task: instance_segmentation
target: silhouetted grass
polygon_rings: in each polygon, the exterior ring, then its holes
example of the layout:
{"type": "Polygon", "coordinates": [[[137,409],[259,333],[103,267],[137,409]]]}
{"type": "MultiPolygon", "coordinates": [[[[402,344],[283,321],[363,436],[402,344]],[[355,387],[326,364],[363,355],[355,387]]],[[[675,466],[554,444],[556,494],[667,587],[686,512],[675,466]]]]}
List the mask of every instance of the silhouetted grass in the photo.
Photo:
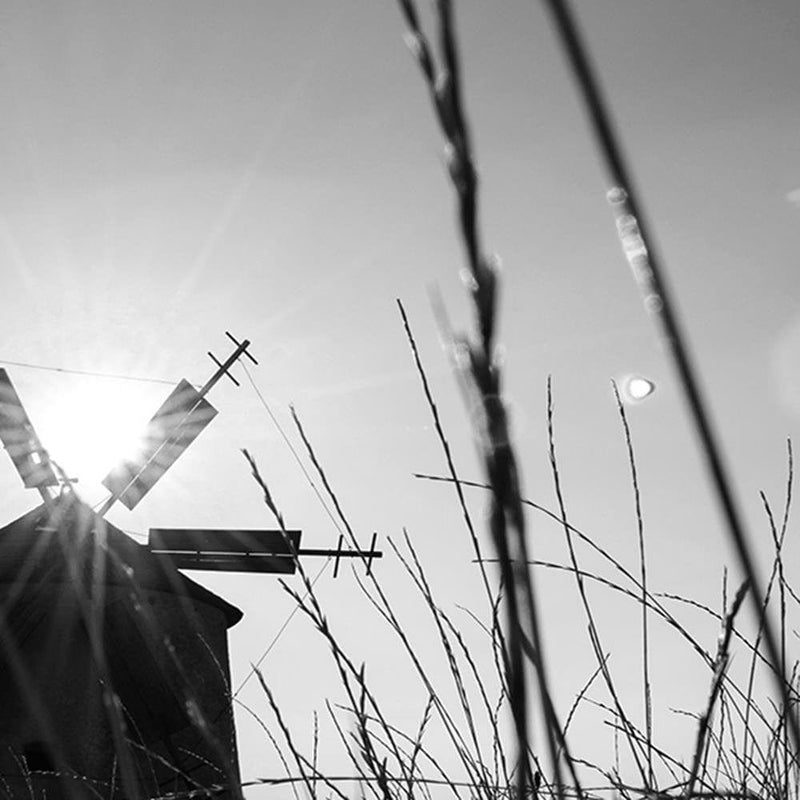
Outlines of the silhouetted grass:
{"type": "MultiPolygon", "coordinates": [[[[479,186],[464,98],[451,2],[436,0],[434,45],[423,29],[414,0],[397,0],[407,27],[407,42],[418,63],[444,140],[473,312],[472,330],[450,342],[452,358],[480,415],[475,421],[483,478],[479,481],[461,478],[405,307],[398,301],[402,322],[448,474],[417,476],[453,488],[467,537],[464,559],[474,560],[482,578],[482,606],[465,609],[480,633],[479,644],[440,601],[408,532],[388,545],[424,610],[438,649],[421,653],[398,608],[408,597],[392,598],[376,572],[353,570],[365,603],[386,624],[426,700],[418,720],[408,731],[393,721],[363,662],[344,645],[339,620],[324,604],[300,560],[295,561],[300,586],[281,585],[327,646],[343,700],[324,707],[333,742],[323,736],[315,714],[310,754],[303,751],[306,734],[291,729],[280,698],[255,666],[266,708],[243,708],[259,722],[286,775],[238,783],[228,743],[217,741],[182,662],[174,661],[181,699],[189,713],[195,745],[216,758],[219,784],[202,786],[175,767],[167,782],[175,788],[157,795],[142,791],[139,772],[169,768],[171,755],[148,751],[115,690],[102,637],[103,598],[79,595],[82,616],[99,675],[119,772],[102,784],[66,769],[62,743],[49,741],[62,794],[69,798],[238,797],[248,785],[288,786],[296,798],[365,797],[394,800],[447,796],[486,799],[619,797],[658,800],[720,797],[789,800],[800,797],[796,723],[800,663],[789,656],[800,600],[788,577],[784,552],[793,494],[793,453],[789,442],[785,503],[778,518],[763,492],[761,496],[773,553],[768,580],[762,592],[749,554],[751,545],[739,524],[681,334],[677,328],[627,168],[568,9],[561,0],[548,0],[586,101],[613,179],[612,199],[625,252],[644,291],[647,307],[664,325],[701,430],[701,445],[711,465],[747,579],[729,601],[724,583],[722,612],[663,587],[657,592],[648,573],[644,500],[640,491],[633,435],[617,387],[613,386],[630,471],[638,568],[633,570],[569,518],[558,454],[553,387],[548,380],[545,420],[556,510],[524,497],[503,394],[503,369],[497,354],[499,278],[495,259],[483,252],[479,221],[479,186]],[[565,701],[566,716],[558,714],[549,676],[560,665],[549,662],[543,646],[537,579],[544,571],[567,577],[563,598],[580,606],[593,659],[580,692],[565,701]],[[660,699],[651,677],[655,658],[699,659],[707,671],[708,689],[702,708],[676,712],[692,719],[692,735],[681,752],[662,744],[652,720],[660,699]],[[622,690],[603,636],[604,620],[588,588],[621,597],[639,613],[641,657],[641,715],[622,690]],[[537,559],[531,552],[527,519],[536,513],[560,525],[565,547],[563,561],[537,559]],[[597,764],[571,747],[575,726],[595,725],[592,738],[608,737],[616,750],[610,763],[597,764]],[[466,497],[469,491],[483,493],[489,508],[487,531],[475,526],[466,497]],[[720,627],[716,643],[697,633],[680,612],[703,614],[720,627]],[[676,634],[670,651],[656,655],[651,644],[657,626],[676,634]],[[739,623],[738,614],[748,592],[758,612],[754,631],[739,623]],[[333,772],[320,767],[325,750],[336,746],[345,762],[333,772]],[[533,746],[530,718],[540,717],[545,737],[541,753],[533,746]],[[774,680],[779,688],[777,702],[761,691],[759,678],[774,680]],[[736,650],[748,658],[743,676],[730,667],[736,650]],[[777,605],[777,629],[768,619],[777,605]]],[[[298,415],[292,410],[296,431],[352,548],[359,548],[345,509],[298,415]]],[[[24,788],[0,775],[0,797],[42,797],[26,761],[17,754],[24,788]]],[[[255,458],[244,452],[271,516],[285,533],[281,508],[255,458]]],[[[133,578],[127,588],[144,626],[157,638],[163,634],[133,578]]],[[[18,659],[0,616],[0,637],[12,670],[18,659]]],[[[228,712],[233,701],[222,664],[215,667],[228,712]]],[[[97,553],[117,559],[97,541],[97,553]]],[[[31,693],[31,714],[41,712],[31,693]]],[[[582,638],[583,629],[565,634],[582,638]]]]}
{"type": "MultiPolygon", "coordinates": [[[[772,669],[760,649],[757,630],[752,637],[737,627],[736,617],[748,587],[744,583],[722,613],[688,597],[648,588],[638,576],[561,515],[525,499],[525,506],[562,523],[575,539],[564,563],[532,559],[530,568],[570,574],[589,605],[589,636],[599,664],[573,702],[560,735],[563,741],[587,705],[603,710],[612,735],[619,735],[629,752],[635,781],[616,764],[600,765],[572,753],[573,764],[584,776],[581,786],[562,785],[565,796],[597,797],[615,793],[628,797],[729,797],[790,798],[798,796],[798,770],[782,712],[753,690],[754,674],[772,669]],[[608,653],[601,650],[598,618],[585,587],[590,584],[617,594],[650,615],[650,625],[665,625],[677,634],[669,659],[695,654],[708,667],[708,693],[705,705],[694,712],[680,712],[695,720],[695,732],[683,752],[670,752],[659,746],[657,734],[636,722],[616,688],[608,653]],[[668,606],[675,603],[716,620],[720,631],[718,642],[702,640],[668,606]],[[745,676],[730,676],[729,661],[735,648],[752,655],[745,676]],[[577,545],[602,557],[603,572],[581,568],[577,545]]],[[[311,797],[318,797],[325,780],[343,787],[363,780],[362,794],[385,798],[428,796],[433,786],[459,797],[500,797],[516,793],[515,745],[504,737],[502,719],[510,713],[503,661],[497,654],[491,672],[482,671],[473,646],[469,646],[457,622],[439,604],[408,533],[401,542],[389,545],[427,609],[442,651],[417,653],[411,632],[403,626],[377,575],[354,574],[366,598],[401,642],[411,672],[416,674],[429,697],[417,730],[403,731],[381,710],[380,698],[369,689],[368,670],[343,648],[307,577],[302,578],[305,594],[285,586],[327,642],[347,696],[346,704],[327,707],[353,772],[334,776],[310,769],[311,759],[297,754],[292,736],[284,731],[285,763],[302,761],[307,773],[302,781],[311,797]],[[429,751],[424,735],[435,718],[447,733],[447,755],[440,740],[435,751],[429,751]],[[447,666],[444,676],[427,665],[443,657],[447,666]],[[309,776],[319,778],[321,787],[310,793],[309,776]]],[[[498,654],[501,646],[496,606],[502,592],[486,603],[482,614],[472,609],[486,633],[485,646],[498,654]]],[[[549,768],[534,751],[529,753],[537,775],[536,793],[554,796],[558,793],[549,768]]],[[[492,491],[488,485],[447,477],[419,476],[449,484],[457,480],[461,489],[492,491]]],[[[774,585],[778,597],[781,578],[776,556],[774,585]]],[[[279,703],[265,685],[271,707],[279,715],[279,703]]],[[[792,616],[788,607],[781,616],[783,626],[789,625],[792,616]]],[[[658,696],[643,673],[653,701],[657,706],[658,696]]],[[[320,476],[325,474],[316,454],[312,457],[320,476]]],[[[304,430],[303,438],[309,453],[315,452],[304,430]]],[[[335,496],[329,475],[324,476],[328,491],[335,496]]],[[[797,699],[795,679],[789,693],[797,699]]],[[[560,470],[554,455],[554,471],[560,470]]]]}
{"type": "MultiPolygon", "coordinates": [[[[481,416],[475,424],[485,476],[481,483],[460,479],[403,305],[400,312],[449,475],[421,477],[452,484],[483,580],[487,602],[481,622],[494,655],[492,676],[481,674],[454,621],[438,606],[408,535],[403,549],[391,544],[429,610],[456,692],[458,717],[465,726],[463,735],[409,641],[374,575],[361,588],[403,644],[410,661],[430,696],[418,735],[400,734],[377,710],[378,699],[367,691],[365,672],[348,665],[347,681],[355,679],[360,691],[343,710],[358,722],[360,749],[346,747],[358,775],[368,774],[371,792],[381,797],[428,795],[431,779],[415,772],[425,751],[421,737],[431,713],[444,722],[464,776],[437,775],[456,796],[465,786],[470,796],[593,796],[610,792],[625,797],[734,797],[789,798],[798,795],[795,710],[798,663],[788,671],[787,632],[791,630],[788,603],[799,599],[785,578],[783,548],[791,502],[793,473],[790,447],[786,502],[780,527],[764,499],[775,554],[767,590],[762,593],[750,552],[752,545],[742,528],[683,335],[644,221],[629,168],[572,16],[564,0],[547,0],[612,176],[612,195],[623,247],[644,293],[646,306],[664,329],[697,426],[699,446],[705,455],[746,580],[729,604],[723,589],[723,613],[671,592],[653,592],[648,579],[643,508],[631,430],[617,388],[613,386],[628,457],[636,523],[638,575],[569,521],[556,450],[552,388],[548,381],[547,425],[556,512],[522,497],[502,390],[502,368],[496,357],[498,275],[494,259],[483,253],[478,220],[478,185],[460,75],[452,4],[446,0],[435,2],[436,47],[423,30],[415,1],[397,0],[408,30],[406,40],[420,67],[445,144],[445,155],[457,208],[458,232],[463,248],[474,315],[473,331],[452,341],[453,359],[481,416]],[[543,650],[535,588],[537,570],[558,570],[573,576],[597,667],[572,704],[563,725],[558,719],[547,676],[551,669],[543,650]],[[706,706],[689,714],[696,722],[693,742],[683,754],[660,748],[653,724],[653,705],[659,701],[651,682],[651,625],[667,624],[710,671],[706,706]],[[587,587],[589,583],[624,596],[640,610],[643,727],[635,720],[617,686],[587,587]],[[624,776],[617,748],[613,764],[596,765],[571,752],[566,737],[583,705],[602,709],[616,747],[621,740],[627,750],[634,778],[624,776]],[[547,514],[564,528],[567,562],[538,561],[528,554],[525,507],[547,514]],[[669,608],[675,602],[713,616],[721,627],[715,651],[669,608]],[[545,760],[531,749],[528,720],[532,707],[527,687],[529,670],[537,684],[546,737],[545,760]],[[467,486],[485,490],[490,509],[487,537],[475,529],[464,497],[467,486]],[[737,612],[749,592],[759,616],[754,639],[736,626],[737,612]],[[729,664],[734,646],[750,652],[750,666],[744,683],[731,675],[729,664]],[[780,700],[777,704],[755,691],[757,671],[775,680],[780,700]],[[588,571],[581,566],[578,544],[600,557],[608,572],[588,571]],[[492,771],[478,735],[479,719],[492,736],[492,771]],[[776,638],[768,616],[773,593],[779,598],[779,624],[776,638]],[[506,713],[514,721],[514,741],[504,741],[500,719],[506,713]],[[496,704],[489,702],[488,683],[502,687],[496,704]],[[497,577],[490,579],[482,567],[488,560],[498,565],[497,577]],[[477,703],[464,687],[468,677],[479,687],[477,703]],[[601,776],[601,783],[582,784],[579,774],[601,776]],[[487,538],[495,553],[487,559],[481,539],[487,538]],[[563,780],[562,763],[568,768],[570,783],[563,780]],[[411,754],[397,745],[414,742],[411,754]],[[369,749],[363,741],[374,735],[369,749]]],[[[319,606],[294,594],[329,643],[341,673],[341,654],[319,606]]],[[[297,424],[308,453],[345,525],[339,503],[303,429],[297,424]]],[[[442,763],[431,754],[428,766],[442,763]]]]}

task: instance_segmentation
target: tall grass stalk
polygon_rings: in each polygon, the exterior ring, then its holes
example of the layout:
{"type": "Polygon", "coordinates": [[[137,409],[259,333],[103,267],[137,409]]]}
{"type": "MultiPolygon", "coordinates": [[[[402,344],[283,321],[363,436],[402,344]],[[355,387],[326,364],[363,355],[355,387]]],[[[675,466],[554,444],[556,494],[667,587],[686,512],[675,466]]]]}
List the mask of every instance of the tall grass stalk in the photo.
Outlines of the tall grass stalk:
{"type": "MultiPolygon", "coordinates": [[[[615,744],[614,764],[610,767],[572,754],[570,763],[602,777],[603,783],[561,789],[565,797],[601,798],[609,790],[624,798],[670,800],[698,797],[758,798],[762,800],[795,800],[798,796],[798,766],[787,753],[786,714],[781,706],[764,707],[756,695],[747,669],[743,688],[728,667],[734,646],[742,646],[751,653],[753,666],[771,670],[770,661],[759,652],[760,632],[755,630],[752,638],[734,624],[747,590],[743,584],[728,607],[725,578],[721,612],[696,600],[644,586],[640,572],[627,569],[620,560],[561,514],[525,499],[525,505],[568,528],[573,539],[573,555],[564,563],[531,559],[530,569],[563,572],[585,586],[590,582],[646,608],[652,622],[666,625],[689,644],[709,670],[710,690],[701,712],[680,712],[694,724],[694,743],[688,763],[677,753],[661,746],[623,711],[622,698],[614,695],[614,681],[603,678],[603,670],[609,671],[609,653],[602,651],[595,629],[589,628],[590,640],[600,663],[574,700],[560,737],[562,741],[584,707],[601,709],[615,744]],[[668,605],[677,603],[688,613],[702,613],[721,627],[715,656],[668,605]],[[617,741],[639,756],[638,780],[631,784],[620,761],[617,741]],[[601,557],[602,573],[580,566],[578,545],[601,557]]],[[[333,776],[317,767],[316,738],[310,758],[297,754],[298,743],[288,729],[282,734],[296,768],[287,781],[297,780],[314,799],[323,791],[338,797],[347,796],[345,784],[357,782],[362,794],[384,800],[429,798],[437,785],[459,799],[466,790],[470,796],[495,800],[509,792],[516,776],[506,768],[499,716],[506,699],[502,659],[496,676],[501,692],[498,702],[493,704],[487,680],[455,621],[439,604],[409,535],[404,533],[403,547],[389,543],[428,611],[455,693],[454,707],[445,705],[443,687],[428,669],[375,575],[354,574],[366,597],[396,635],[426,691],[426,701],[417,729],[408,733],[395,726],[383,712],[378,697],[368,685],[366,669],[345,652],[306,575],[300,574],[306,594],[285,587],[327,641],[347,699],[345,705],[328,704],[328,712],[355,772],[333,776]],[[442,723],[464,774],[462,778],[450,773],[424,739],[434,719],[442,723]],[[488,732],[492,743],[487,748],[480,732],[488,732]]],[[[327,492],[336,494],[298,418],[298,431],[327,492]]],[[[529,754],[541,779],[535,791],[555,798],[559,790],[543,770],[535,753],[529,754]]],[[[252,467],[280,525],[283,519],[253,461],[252,467]]],[[[780,620],[787,631],[791,625],[789,603],[800,604],[786,591],[786,609],[780,620]]],[[[276,716],[278,730],[285,729],[277,703],[270,689],[267,700],[276,716]]],[[[776,553],[774,593],[780,596],[779,584],[786,582],[786,572],[779,569],[776,553]]],[[[490,485],[459,479],[462,489],[477,488],[491,493],[490,485]]],[[[493,650],[501,648],[490,626],[484,629],[493,650]]],[[[769,534],[780,543],[780,527],[769,534]]],[[[492,608],[488,608],[493,628],[497,622],[492,608]]],[[[338,512],[346,519],[341,502],[335,502],[338,512]]],[[[452,478],[425,477],[442,482],[452,482],[452,478]]],[[[629,458],[633,457],[633,441],[628,439],[629,458]]],[[[264,779],[279,786],[281,779],[264,779]]],[[[794,684],[798,665],[791,670],[794,684]]],[[[775,520],[767,514],[770,529],[775,520]]]]}
{"type": "Polygon", "coordinates": [[[645,731],[647,740],[646,753],[648,772],[648,786],[655,786],[652,756],[653,730],[652,709],[652,691],[650,675],[649,650],[648,609],[647,600],[647,566],[641,496],[638,475],[629,422],[616,382],[611,381],[618,412],[623,427],[634,499],[639,555],[641,591],[642,669],[642,679],[644,698],[645,722],[645,731]]]}
{"type": "MultiPolygon", "coordinates": [[[[469,289],[474,313],[474,329],[472,337],[463,337],[456,345],[469,379],[468,384],[483,418],[479,421],[480,453],[491,489],[489,520],[491,537],[498,559],[504,595],[506,649],[504,657],[512,712],[518,741],[518,772],[517,791],[519,798],[536,791],[529,755],[528,689],[525,661],[532,662],[545,724],[546,738],[557,794],[564,795],[560,753],[570,762],[550,691],[539,620],[539,612],[529,569],[525,517],[520,498],[518,466],[510,435],[506,408],[502,395],[502,373],[496,350],[498,277],[496,259],[483,254],[478,223],[478,180],[473,158],[470,130],[466,120],[452,6],[449,0],[437,0],[435,7],[438,30],[438,54],[434,51],[421,27],[414,0],[397,0],[408,29],[406,40],[418,63],[432,100],[435,116],[445,140],[445,155],[452,185],[457,199],[459,234],[464,248],[469,289]]],[[[578,775],[571,769],[574,782],[578,775]]]]}
{"type": "MultiPolygon", "coordinates": [[[[628,747],[637,746],[673,778],[672,786],[643,783],[636,791],[645,794],[659,793],[664,796],[748,796],[784,800],[798,796],[798,767],[786,729],[786,715],[781,706],[766,707],[756,696],[754,686],[756,669],[760,665],[771,675],[772,664],[760,650],[763,631],[756,629],[751,639],[734,625],[734,618],[744,599],[744,589],[738,592],[729,611],[724,600],[722,613],[697,600],[667,591],[654,592],[587,533],[540,504],[523,498],[523,504],[566,526],[580,543],[602,558],[602,562],[613,570],[611,576],[577,566],[583,583],[591,582],[646,608],[650,615],[676,632],[702,660],[711,673],[711,687],[705,709],[700,713],[686,713],[696,724],[692,760],[687,767],[677,755],[667,752],[627,720],[622,720],[612,697],[610,704],[589,697],[586,689],[581,693],[570,711],[570,721],[582,703],[598,704],[611,716],[614,735],[628,741],[628,747]],[[716,656],[712,655],[700,639],[667,607],[667,602],[700,612],[720,625],[721,633],[716,656]],[[750,664],[742,684],[728,673],[729,654],[735,642],[751,654],[750,664]],[[718,711],[717,722],[713,722],[715,707],[718,711]]],[[[780,596],[779,584],[783,585],[786,603],[780,617],[782,639],[791,629],[789,602],[800,609],[800,599],[796,599],[784,571],[780,570],[776,551],[772,570],[774,590],[780,596]]],[[[542,560],[532,561],[534,568],[559,571],[575,575],[577,560],[565,564],[542,560]]],[[[600,771],[613,786],[618,782],[611,771],[575,756],[576,763],[600,771]]],[[[791,670],[790,694],[793,704],[797,703],[797,676],[799,665],[795,662],[791,670]]],[[[783,518],[787,519],[792,495],[792,468],[790,459],[790,481],[787,485],[783,518]]],[[[783,524],[776,530],[773,518],[767,514],[770,536],[779,543],[783,524]]],[[[478,482],[462,480],[462,486],[489,490],[488,486],[478,482]]],[[[418,474],[421,479],[449,482],[451,478],[418,474]]],[[[599,668],[593,679],[595,685],[600,674],[599,668]]],[[[627,791],[635,788],[626,783],[627,791]]]]}
{"type": "Polygon", "coordinates": [[[611,183],[608,198],[613,208],[622,245],[643,296],[645,307],[654,319],[670,354],[688,407],[701,453],[705,461],[712,486],[726,523],[726,531],[737,555],[739,566],[751,588],[750,597],[754,614],[761,624],[768,657],[773,666],[775,690],[786,710],[786,720],[796,755],[800,750],[800,726],[795,709],[790,705],[789,688],[774,627],[764,610],[762,585],[756,569],[751,546],[730,482],[719,445],[672,296],[666,281],[665,271],[640,200],[622,144],[578,26],[567,0],[543,0],[549,11],[581,96],[611,183]]]}
{"type": "MultiPolygon", "coordinates": [[[[502,743],[498,715],[507,693],[501,685],[500,701],[492,703],[484,680],[458,627],[436,603],[433,592],[410,540],[405,538],[410,561],[395,547],[396,553],[429,610],[456,691],[458,716],[446,705],[437,686],[377,578],[369,571],[364,579],[354,573],[365,596],[395,634],[425,690],[428,699],[416,735],[410,737],[389,722],[367,681],[366,670],[347,654],[326,615],[313,584],[298,561],[297,568],[305,594],[284,584],[285,589],[327,642],[347,701],[344,707],[328,706],[331,717],[345,751],[364,783],[365,791],[386,800],[405,788],[404,796],[415,797],[414,788],[421,784],[420,762],[430,767],[439,761],[428,751],[422,739],[434,716],[441,725],[474,792],[488,800],[495,796],[494,785],[510,786],[512,778],[502,743]],[[337,717],[336,711],[343,712],[355,725],[355,738],[344,732],[345,727],[337,717]],[[475,690],[480,701],[475,706],[469,697],[475,690]],[[487,750],[484,733],[488,726],[491,733],[487,750]]],[[[354,546],[356,540],[345,512],[299,418],[295,413],[296,428],[322,484],[354,546]]],[[[278,719],[279,710],[270,690],[268,701],[296,767],[306,775],[305,788],[315,798],[314,777],[322,779],[311,766],[315,760],[297,755],[298,747],[284,723],[278,719]]],[[[253,475],[261,487],[265,502],[283,531],[283,517],[254,459],[246,453],[253,475]]],[[[459,781],[441,771],[441,780],[450,782],[453,790],[459,781]]],[[[497,637],[490,632],[492,647],[499,647],[497,637]]]]}

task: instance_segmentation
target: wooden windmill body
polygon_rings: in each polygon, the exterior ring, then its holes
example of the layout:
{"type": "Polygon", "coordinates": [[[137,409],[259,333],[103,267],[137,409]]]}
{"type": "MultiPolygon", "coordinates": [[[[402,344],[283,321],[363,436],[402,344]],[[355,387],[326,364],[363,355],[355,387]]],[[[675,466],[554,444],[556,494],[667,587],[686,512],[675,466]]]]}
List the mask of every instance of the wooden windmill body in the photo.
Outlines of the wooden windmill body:
{"type": "MultiPolygon", "coordinates": [[[[239,781],[234,727],[230,702],[227,629],[241,618],[241,611],[193,581],[96,514],[69,493],[47,506],[42,505],[0,530],[0,773],[5,777],[0,794],[8,787],[10,797],[28,796],[26,786],[32,786],[36,797],[156,797],[175,792],[237,785],[239,781]]],[[[226,790],[212,796],[237,796],[226,790]]]]}

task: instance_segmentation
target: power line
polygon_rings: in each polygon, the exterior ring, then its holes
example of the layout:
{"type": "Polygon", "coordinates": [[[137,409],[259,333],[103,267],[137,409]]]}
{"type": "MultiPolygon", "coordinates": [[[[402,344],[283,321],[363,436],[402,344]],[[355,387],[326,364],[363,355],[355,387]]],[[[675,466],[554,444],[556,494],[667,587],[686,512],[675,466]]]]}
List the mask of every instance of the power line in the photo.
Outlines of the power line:
{"type": "Polygon", "coordinates": [[[256,384],[246,365],[242,363],[241,365],[245,372],[251,385],[265,410],[292,454],[295,460],[315,494],[317,498],[339,534],[343,533],[338,521],[329,508],[319,490],[302,461],[291,441],[256,384]]]}
{"type": "MultiPolygon", "coordinates": [[[[285,443],[320,503],[336,529],[341,535],[342,531],[337,519],[331,511],[288,436],[270,407],[246,366],[242,363],[243,368],[254,391],[264,409],[285,443]]],[[[91,377],[170,385],[174,385],[174,381],[161,379],[49,366],[24,362],[0,359],[0,363],[25,368],[91,377]]],[[[239,693],[274,647],[301,606],[297,605],[290,613],[273,638],[234,693],[234,697],[239,693]]],[[[333,559],[329,556],[311,582],[312,588],[333,559]]],[[[125,531],[131,535],[144,537],[144,534],[125,531]]],[[[99,502],[95,507],[99,507],[99,502]]]]}
{"type": "MultiPolygon", "coordinates": [[[[337,520],[326,503],[322,495],[302,461],[291,441],[259,389],[246,365],[241,363],[247,377],[262,406],[292,454],[303,474],[338,533],[342,534],[342,530],[337,520]]],[[[256,672],[278,641],[300,608],[299,602],[289,614],[273,638],[232,695],[236,697],[256,672]]],[[[312,589],[332,560],[330,555],[310,583],[312,589]]],[[[308,596],[307,591],[300,602],[308,596]]]]}
{"type": "Polygon", "coordinates": [[[112,373],[108,373],[42,365],[3,359],[0,358],[0,363],[19,367],[68,374],[109,379],[124,380],[137,382],[163,384],[168,385],[173,385],[177,382],[164,379],[153,378],[112,373]]]}
{"type": "MultiPolygon", "coordinates": [[[[251,664],[251,669],[232,695],[234,699],[257,671],[261,664],[266,658],[276,644],[296,614],[301,609],[301,604],[308,596],[310,592],[306,591],[302,598],[300,603],[296,604],[271,641],[254,664],[251,664]]],[[[330,555],[311,581],[312,589],[332,560],[330,555]]]]}

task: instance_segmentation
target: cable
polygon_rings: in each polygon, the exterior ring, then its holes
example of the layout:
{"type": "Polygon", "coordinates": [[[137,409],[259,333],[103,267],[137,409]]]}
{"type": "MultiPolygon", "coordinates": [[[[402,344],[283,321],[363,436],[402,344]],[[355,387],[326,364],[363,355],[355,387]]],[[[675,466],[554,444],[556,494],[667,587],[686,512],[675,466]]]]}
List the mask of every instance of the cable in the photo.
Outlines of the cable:
{"type": "MultiPolygon", "coordinates": [[[[343,533],[338,521],[332,513],[320,492],[299,456],[291,441],[256,384],[250,372],[244,362],[240,363],[253,389],[266,412],[280,434],[317,498],[339,534],[343,533]]],[[[271,641],[233,694],[234,699],[255,673],[283,634],[299,609],[299,603],[290,613],[271,641]]],[[[330,555],[310,583],[312,589],[330,563],[332,559],[330,555]]],[[[307,591],[302,600],[309,596],[307,591]]]]}
{"type": "MultiPolygon", "coordinates": [[[[251,669],[235,691],[231,697],[235,698],[256,672],[269,653],[277,643],[279,639],[301,607],[299,602],[289,614],[286,619],[277,632],[272,640],[255,663],[251,665],[251,669]]],[[[310,583],[312,589],[330,563],[332,559],[330,555],[310,583]]],[[[301,600],[305,600],[309,593],[307,590],[301,600]]]]}
{"type": "Polygon", "coordinates": [[[338,521],[327,505],[321,493],[311,477],[288,436],[285,432],[260,391],[245,364],[241,363],[250,383],[264,408],[286,444],[291,452],[307,481],[339,534],[344,534],[338,521]]]}
{"type": "MultiPolygon", "coordinates": [[[[289,449],[314,493],[339,534],[343,534],[341,528],[299,456],[291,441],[256,384],[246,365],[240,362],[251,385],[263,407],[289,449]]],[[[175,385],[175,381],[161,379],[56,367],[9,360],[0,358],[0,363],[25,368],[92,377],[171,385],[175,385]]],[[[274,637],[235,692],[234,697],[240,692],[276,644],[299,609],[299,604],[290,613],[274,637]]],[[[310,584],[313,587],[333,559],[329,556],[310,584]]],[[[129,534],[145,538],[145,534],[137,534],[131,531],[124,531],[129,534]]],[[[104,501],[99,501],[92,510],[97,510],[104,501]]],[[[303,598],[308,597],[308,592],[303,598]]]]}
{"type": "Polygon", "coordinates": [[[8,365],[32,369],[85,376],[149,383],[153,383],[170,385],[174,385],[176,382],[170,380],[101,372],[55,367],[15,361],[3,359],[0,359],[0,363],[8,365]]]}

